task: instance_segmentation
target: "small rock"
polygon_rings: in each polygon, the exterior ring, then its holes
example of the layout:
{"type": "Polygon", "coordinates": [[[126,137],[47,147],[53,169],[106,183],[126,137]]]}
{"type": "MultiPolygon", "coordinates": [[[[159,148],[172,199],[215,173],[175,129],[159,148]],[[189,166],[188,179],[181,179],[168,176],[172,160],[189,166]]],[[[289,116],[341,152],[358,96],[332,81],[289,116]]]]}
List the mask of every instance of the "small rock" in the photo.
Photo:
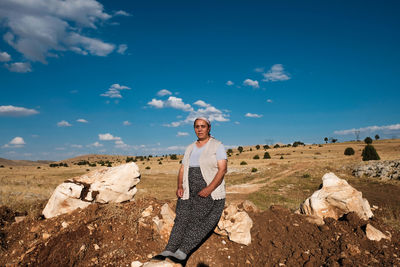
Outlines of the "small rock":
{"type": "Polygon", "coordinates": [[[147,257],[148,259],[149,257],[149,259],[153,257],[153,255],[152,254],[148,254],[147,257]]]}
{"type": "Polygon", "coordinates": [[[131,267],[140,267],[144,264],[139,261],[134,261],[131,263],[131,267]]]}
{"type": "Polygon", "coordinates": [[[153,210],[153,208],[151,204],[150,206],[145,209],[142,213],[141,215],[142,217],[146,217],[150,216],[153,210]]]}
{"type": "Polygon", "coordinates": [[[222,240],[222,244],[226,245],[226,241],[224,240],[222,240]]]}
{"type": "Polygon", "coordinates": [[[380,231],[372,226],[373,225],[367,224],[365,231],[366,235],[368,239],[376,241],[380,241],[381,239],[385,239],[390,240],[390,237],[384,234],[380,231]]]}
{"type": "Polygon", "coordinates": [[[67,222],[63,221],[62,224],[61,224],[63,228],[67,228],[69,224],[67,222]]]}
{"type": "Polygon", "coordinates": [[[84,244],[80,247],[80,251],[84,251],[86,247],[84,244]]]}
{"type": "Polygon", "coordinates": [[[295,223],[294,222],[293,226],[298,227],[299,227],[299,224],[295,223]]]}
{"type": "Polygon", "coordinates": [[[18,223],[22,221],[27,217],[25,216],[16,216],[15,218],[15,222],[18,223]]]}
{"type": "Polygon", "coordinates": [[[47,240],[46,239],[50,238],[51,235],[47,233],[43,233],[42,238],[43,236],[43,239],[47,240]]]}
{"type": "Polygon", "coordinates": [[[95,244],[92,246],[94,246],[95,250],[99,250],[100,249],[99,245],[95,244]]]}

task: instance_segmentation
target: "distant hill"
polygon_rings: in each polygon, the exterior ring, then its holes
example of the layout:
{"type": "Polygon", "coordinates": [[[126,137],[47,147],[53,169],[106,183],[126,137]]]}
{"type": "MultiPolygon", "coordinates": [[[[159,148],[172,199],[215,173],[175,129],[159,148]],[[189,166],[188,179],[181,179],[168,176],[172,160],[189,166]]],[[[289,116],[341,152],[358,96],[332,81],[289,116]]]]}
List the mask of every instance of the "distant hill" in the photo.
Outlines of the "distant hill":
{"type": "Polygon", "coordinates": [[[6,166],[39,166],[48,164],[55,161],[43,160],[34,161],[24,160],[11,160],[3,158],[0,158],[0,167],[1,165],[6,166]]]}

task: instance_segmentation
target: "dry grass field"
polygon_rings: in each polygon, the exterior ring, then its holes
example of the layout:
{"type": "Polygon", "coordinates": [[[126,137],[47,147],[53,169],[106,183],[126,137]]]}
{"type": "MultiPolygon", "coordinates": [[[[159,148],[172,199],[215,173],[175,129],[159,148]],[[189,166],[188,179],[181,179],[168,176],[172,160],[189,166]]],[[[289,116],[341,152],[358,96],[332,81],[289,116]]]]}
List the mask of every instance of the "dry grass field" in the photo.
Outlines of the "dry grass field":
{"type": "MultiPolygon", "coordinates": [[[[356,178],[351,174],[353,166],[364,164],[361,159],[361,152],[365,144],[361,142],[347,142],[343,143],[274,148],[265,150],[261,147],[258,151],[254,146],[244,147],[244,151],[240,153],[235,149],[229,158],[228,167],[228,173],[225,178],[227,186],[227,201],[237,201],[245,199],[249,199],[263,210],[273,204],[280,204],[293,210],[298,208],[300,203],[317,189],[321,182],[321,177],[328,172],[333,172],[338,176],[345,179],[356,188],[362,191],[364,196],[370,201],[371,205],[378,205],[381,209],[381,213],[389,224],[399,228],[400,208],[400,181],[385,181],[374,178],[356,178]],[[352,147],[355,151],[355,155],[346,157],[343,153],[346,147],[352,147]],[[266,150],[270,155],[272,159],[262,159],[266,150]],[[256,154],[261,159],[252,159],[256,154]],[[240,165],[244,160],[248,165],[240,165]]],[[[55,187],[66,179],[80,175],[96,168],[104,168],[98,164],[95,168],[84,165],[75,165],[78,161],[86,160],[91,163],[109,160],[115,166],[125,162],[127,156],[85,155],[77,158],[67,159],[61,162],[67,163],[69,167],[51,167],[46,163],[29,164],[25,162],[0,161],[0,180],[0,205],[5,205],[21,212],[26,212],[36,208],[39,203],[43,204],[50,196],[55,187]]],[[[178,160],[172,160],[168,157],[153,157],[137,162],[142,174],[141,181],[137,186],[139,190],[136,198],[152,197],[171,200],[175,199],[176,177],[179,166],[179,160],[183,157],[178,155],[178,160]]],[[[382,160],[400,159],[400,139],[394,140],[380,140],[373,143],[382,160]]]]}

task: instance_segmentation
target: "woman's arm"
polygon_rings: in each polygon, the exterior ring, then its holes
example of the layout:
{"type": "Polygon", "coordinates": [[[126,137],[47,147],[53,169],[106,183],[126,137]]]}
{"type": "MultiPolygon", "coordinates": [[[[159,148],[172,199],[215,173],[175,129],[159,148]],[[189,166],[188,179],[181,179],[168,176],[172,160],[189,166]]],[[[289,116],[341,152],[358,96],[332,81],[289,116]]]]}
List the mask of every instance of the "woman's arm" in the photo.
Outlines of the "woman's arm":
{"type": "Polygon", "coordinates": [[[217,163],[218,167],[218,171],[211,183],[206,187],[199,192],[198,195],[202,197],[207,197],[222,183],[225,173],[226,175],[227,169],[227,160],[225,159],[221,160],[218,160],[217,163]]]}
{"type": "Polygon", "coordinates": [[[183,197],[183,191],[184,193],[183,186],[183,177],[184,167],[182,163],[181,166],[179,170],[177,182],[177,187],[176,196],[179,198],[183,197]]]}

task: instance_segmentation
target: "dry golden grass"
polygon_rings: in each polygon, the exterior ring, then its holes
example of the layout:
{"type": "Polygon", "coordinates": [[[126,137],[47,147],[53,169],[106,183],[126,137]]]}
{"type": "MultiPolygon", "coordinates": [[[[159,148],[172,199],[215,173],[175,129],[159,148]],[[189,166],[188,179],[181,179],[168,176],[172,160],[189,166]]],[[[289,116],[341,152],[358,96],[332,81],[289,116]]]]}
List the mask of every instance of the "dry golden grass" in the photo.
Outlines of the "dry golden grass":
{"type": "MultiPolygon", "coordinates": [[[[244,152],[240,153],[235,149],[228,163],[228,173],[225,178],[228,190],[227,201],[234,201],[250,199],[264,210],[272,204],[279,204],[294,209],[317,189],[321,182],[321,177],[326,173],[332,171],[338,176],[347,180],[355,187],[362,191],[372,204],[376,201],[383,201],[375,198],[374,191],[389,185],[393,188],[400,189],[400,181],[382,181],[372,178],[354,178],[351,173],[352,166],[363,164],[361,157],[361,152],[365,144],[361,142],[347,142],[343,143],[301,146],[297,147],[287,147],[265,150],[261,147],[258,151],[255,147],[244,147],[244,152]],[[345,156],[343,153],[346,147],[352,147],[356,153],[352,156],[345,156]],[[229,194],[230,188],[240,185],[245,188],[239,192],[229,194]],[[269,152],[271,159],[262,159],[265,151],[269,152]],[[240,165],[241,161],[246,161],[248,165],[240,165]],[[257,168],[258,172],[251,172],[251,168],[257,168]],[[261,159],[252,159],[257,154],[261,159]]],[[[0,205],[6,205],[21,211],[26,211],[36,202],[48,199],[57,185],[69,178],[80,175],[96,168],[105,168],[99,166],[95,167],[79,166],[72,164],[84,160],[95,162],[110,160],[115,165],[125,163],[126,156],[87,155],[61,161],[68,163],[69,167],[61,167],[51,168],[46,164],[31,166],[6,166],[0,169],[0,205]]],[[[150,196],[160,199],[175,199],[176,179],[182,156],[180,155],[177,160],[166,158],[155,157],[136,162],[140,169],[142,176],[138,188],[137,198],[150,196]]],[[[395,140],[380,140],[373,143],[382,160],[400,159],[400,139],[395,140]]],[[[388,222],[394,224],[398,223],[400,206],[400,200],[397,198],[384,204],[384,213],[388,222]]]]}

